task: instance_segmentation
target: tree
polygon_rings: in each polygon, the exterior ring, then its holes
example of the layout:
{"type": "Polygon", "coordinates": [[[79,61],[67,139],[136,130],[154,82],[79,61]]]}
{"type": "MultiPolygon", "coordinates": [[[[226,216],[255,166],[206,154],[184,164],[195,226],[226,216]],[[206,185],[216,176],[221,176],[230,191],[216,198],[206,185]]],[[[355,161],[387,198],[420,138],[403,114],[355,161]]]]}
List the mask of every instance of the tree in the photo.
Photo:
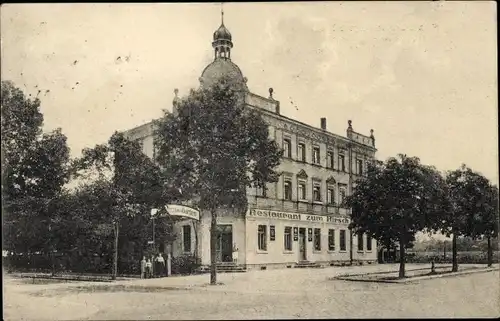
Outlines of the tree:
{"type": "Polygon", "coordinates": [[[499,194],[498,187],[489,183],[484,194],[484,198],[476,206],[478,213],[474,216],[474,220],[473,224],[475,228],[474,235],[477,237],[485,237],[487,240],[487,263],[490,268],[493,263],[493,253],[492,238],[497,240],[499,231],[499,220],[498,197],[499,194]]]}
{"type": "Polygon", "coordinates": [[[191,90],[190,95],[177,104],[178,115],[165,112],[164,116],[155,123],[156,146],[158,150],[158,161],[172,179],[171,183],[174,188],[181,189],[185,199],[193,200],[201,210],[210,213],[211,217],[211,273],[210,284],[216,284],[216,248],[217,209],[225,207],[232,207],[244,212],[247,206],[246,189],[251,186],[265,187],[266,183],[276,181],[279,175],[274,169],[279,163],[282,152],[274,141],[270,140],[268,129],[259,112],[245,105],[244,100],[245,91],[242,86],[222,77],[214,86],[191,90]]]}
{"type": "Polygon", "coordinates": [[[442,221],[437,223],[442,233],[448,236],[452,236],[452,272],[458,272],[457,247],[457,238],[460,236],[466,236],[476,238],[484,234],[493,235],[495,228],[495,223],[492,224],[488,222],[495,217],[493,201],[495,201],[488,179],[464,165],[456,170],[448,172],[446,176],[446,188],[450,205],[449,209],[445,212],[442,221]]]}
{"type": "Polygon", "coordinates": [[[59,203],[63,185],[69,180],[69,149],[67,145],[66,136],[58,129],[42,135],[43,117],[40,111],[40,100],[25,97],[24,93],[10,81],[1,81],[1,124],[2,174],[2,200],[4,213],[5,234],[4,239],[8,248],[17,252],[27,253],[36,251],[40,251],[53,253],[56,248],[54,237],[57,223],[60,219],[55,208],[59,203]]]}
{"type": "Polygon", "coordinates": [[[97,174],[97,178],[90,189],[98,194],[98,205],[101,215],[101,220],[113,228],[114,242],[113,271],[112,275],[115,280],[118,268],[119,230],[123,220],[140,215],[149,215],[151,208],[165,204],[161,198],[163,194],[163,184],[160,170],[151,159],[144,155],[138,143],[129,140],[121,133],[114,132],[107,144],[97,145],[91,149],[84,149],[81,157],[74,162],[73,171],[77,177],[83,176],[88,178],[91,174],[97,174]]]}
{"type": "Polygon", "coordinates": [[[405,250],[411,247],[415,239],[415,234],[431,225],[434,218],[443,209],[445,196],[443,190],[444,182],[438,172],[433,167],[421,165],[418,158],[399,154],[399,158],[389,158],[385,163],[376,162],[368,166],[367,176],[358,180],[353,194],[346,198],[346,205],[352,208],[351,222],[350,226],[355,234],[367,233],[368,237],[374,238],[387,247],[395,243],[399,243],[400,261],[399,277],[403,278],[405,274],[405,250]]]}

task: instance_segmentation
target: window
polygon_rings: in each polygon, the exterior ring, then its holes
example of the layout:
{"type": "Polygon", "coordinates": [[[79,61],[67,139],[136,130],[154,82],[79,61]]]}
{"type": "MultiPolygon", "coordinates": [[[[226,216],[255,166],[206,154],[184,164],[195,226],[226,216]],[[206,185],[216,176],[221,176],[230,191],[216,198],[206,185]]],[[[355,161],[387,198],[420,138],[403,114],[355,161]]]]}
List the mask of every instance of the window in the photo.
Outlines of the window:
{"type": "Polygon", "coordinates": [[[340,230],[340,251],[346,251],[346,230],[340,230]]]}
{"type": "Polygon", "coordinates": [[[363,234],[358,234],[357,237],[358,247],[358,251],[363,251],[364,246],[363,241],[363,234]]]}
{"type": "Polygon", "coordinates": [[[313,153],[312,157],[313,159],[313,163],[318,164],[320,164],[320,148],[318,147],[313,147],[313,153]]]}
{"type": "Polygon", "coordinates": [[[317,251],[321,251],[321,229],[319,228],[315,228],[314,231],[314,250],[317,251]]]}
{"type": "Polygon", "coordinates": [[[292,198],[292,190],[291,181],[288,181],[288,180],[284,182],[284,199],[287,200],[291,200],[292,198]]]}
{"type": "Polygon", "coordinates": [[[267,197],[267,188],[265,184],[263,185],[265,186],[259,187],[256,188],[257,194],[256,192],[257,196],[267,197]]]}
{"type": "Polygon", "coordinates": [[[191,252],[191,226],[189,225],[185,225],[182,227],[183,241],[183,251],[186,252],[191,252]]]}
{"type": "Polygon", "coordinates": [[[335,249],[335,230],[333,229],[329,229],[328,234],[328,250],[330,251],[334,251],[335,249]]]}
{"type": "Polygon", "coordinates": [[[285,227],[284,234],[284,250],[288,251],[292,251],[292,227],[285,227]]]}
{"type": "Polygon", "coordinates": [[[345,199],[347,195],[347,187],[344,185],[340,186],[339,187],[339,205],[341,205],[342,206],[345,199]]]}
{"type": "Polygon", "coordinates": [[[327,190],[327,202],[329,205],[333,205],[335,204],[334,189],[333,187],[329,187],[327,190]]]}
{"type": "Polygon", "coordinates": [[[297,156],[298,160],[304,162],[306,161],[306,157],[305,144],[303,143],[299,143],[297,149],[297,156]]]}
{"type": "Polygon", "coordinates": [[[321,202],[321,188],[319,184],[315,183],[313,187],[313,201],[317,202],[321,202]]]}
{"type": "Polygon", "coordinates": [[[265,225],[259,225],[258,228],[258,249],[262,251],[267,251],[267,226],[265,225]]]}
{"type": "Polygon", "coordinates": [[[343,154],[339,154],[339,162],[338,167],[339,165],[339,170],[344,172],[346,171],[345,168],[345,156],[343,154]]]}
{"type": "Polygon", "coordinates": [[[359,159],[357,160],[356,161],[357,171],[358,175],[363,175],[363,161],[359,159]]]}
{"type": "Polygon", "coordinates": [[[301,200],[306,200],[306,186],[305,182],[299,182],[298,185],[298,199],[301,200]]]}
{"type": "Polygon", "coordinates": [[[366,246],[367,244],[366,249],[368,251],[372,251],[372,240],[371,238],[367,236],[367,242],[366,246]]]}
{"type": "Polygon", "coordinates": [[[327,168],[334,168],[334,158],[333,153],[332,151],[328,151],[327,154],[327,168]]]}
{"type": "Polygon", "coordinates": [[[286,157],[291,158],[291,140],[287,138],[283,140],[284,157],[286,157]]]}

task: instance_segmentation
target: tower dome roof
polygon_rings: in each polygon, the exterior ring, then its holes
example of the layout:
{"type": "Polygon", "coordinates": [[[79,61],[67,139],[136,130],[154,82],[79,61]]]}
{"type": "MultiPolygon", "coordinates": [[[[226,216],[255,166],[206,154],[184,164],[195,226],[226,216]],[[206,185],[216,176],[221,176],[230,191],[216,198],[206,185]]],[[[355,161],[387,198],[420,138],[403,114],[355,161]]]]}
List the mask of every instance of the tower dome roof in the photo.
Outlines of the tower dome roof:
{"type": "Polygon", "coordinates": [[[223,22],[220,27],[215,31],[213,35],[213,39],[214,41],[219,40],[227,40],[231,41],[232,39],[231,33],[229,31],[225,26],[223,22]]]}
{"type": "Polygon", "coordinates": [[[202,73],[200,80],[201,84],[205,86],[209,86],[214,83],[219,79],[225,76],[237,83],[242,84],[246,86],[246,79],[243,75],[239,67],[229,59],[216,59],[205,68],[202,73]]]}

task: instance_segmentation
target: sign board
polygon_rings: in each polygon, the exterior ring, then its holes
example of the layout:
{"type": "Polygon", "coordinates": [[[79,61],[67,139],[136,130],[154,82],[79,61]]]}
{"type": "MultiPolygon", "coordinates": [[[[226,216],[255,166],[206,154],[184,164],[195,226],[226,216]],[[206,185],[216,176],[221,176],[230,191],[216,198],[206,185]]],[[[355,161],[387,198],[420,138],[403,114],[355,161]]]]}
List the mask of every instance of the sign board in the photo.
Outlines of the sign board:
{"type": "Polygon", "coordinates": [[[185,217],[191,219],[199,220],[200,218],[200,212],[197,210],[193,208],[186,206],[174,204],[169,204],[164,207],[165,211],[158,211],[158,209],[153,209],[151,210],[151,214],[152,216],[157,215],[160,217],[171,216],[176,216],[185,217]]]}
{"type": "Polygon", "coordinates": [[[350,218],[346,216],[338,216],[340,215],[332,216],[326,216],[309,214],[289,213],[277,211],[267,210],[254,209],[250,209],[247,213],[247,217],[264,218],[272,219],[287,220],[309,222],[315,222],[335,224],[350,224],[350,218]]]}
{"type": "Polygon", "coordinates": [[[150,244],[154,244],[154,241],[151,241],[151,240],[146,243],[150,244]]]}
{"type": "Polygon", "coordinates": [[[276,226],[272,225],[270,227],[270,241],[275,241],[275,227],[276,226]]]}
{"type": "Polygon", "coordinates": [[[298,227],[294,227],[293,230],[293,237],[294,241],[298,241],[298,227]]]}

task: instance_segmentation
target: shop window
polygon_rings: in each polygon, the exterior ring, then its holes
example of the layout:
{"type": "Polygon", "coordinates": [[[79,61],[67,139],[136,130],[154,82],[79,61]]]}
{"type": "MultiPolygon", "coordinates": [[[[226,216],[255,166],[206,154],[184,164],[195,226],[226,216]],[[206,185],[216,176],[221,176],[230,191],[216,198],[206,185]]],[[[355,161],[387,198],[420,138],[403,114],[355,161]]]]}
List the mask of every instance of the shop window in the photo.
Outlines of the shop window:
{"type": "Polygon", "coordinates": [[[329,229],[328,234],[328,250],[330,251],[334,251],[335,249],[335,230],[333,229],[329,229]]]}
{"type": "Polygon", "coordinates": [[[372,240],[373,242],[372,238],[371,238],[367,236],[367,243],[366,250],[370,252],[371,250],[372,252],[372,240]]]}
{"type": "Polygon", "coordinates": [[[285,200],[291,200],[292,198],[292,186],[291,181],[287,180],[286,180],[284,182],[284,196],[283,196],[285,200]]]}
{"type": "Polygon", "coordinates": [[[321,229],[319,228],[315,228],[314,231],[314,247],[315,251],[321,251],[321,229]]]}
{"type": "Polygon", "coordinates": [[[187,253],[191,252],[191,226],[189,225],[184,225],[182,229],[183,239],[183,250],[186,254],[187,253]]]}
{"type": "Polygon", "coordinates": [[[340,230],[340,251],[346,251],[346,230],[340,230]]]}
{"type": "Polygon", "coordinates": [[[292,251],[292,227],[285,227],[284,232],[284,250],[288,251],[292,251]]]}
{"type": "Polygon", "coordinates": [[[362,233],[357,235],[358,251],[363,251],[364,249],[363,239],[363,235],[362,233]]]}
{"type": "Polygon", "coordinates": [[[258,249],[262,251],[267,251],[267,226],[265,225],[259,225],[258,228],[258,249]]]}

